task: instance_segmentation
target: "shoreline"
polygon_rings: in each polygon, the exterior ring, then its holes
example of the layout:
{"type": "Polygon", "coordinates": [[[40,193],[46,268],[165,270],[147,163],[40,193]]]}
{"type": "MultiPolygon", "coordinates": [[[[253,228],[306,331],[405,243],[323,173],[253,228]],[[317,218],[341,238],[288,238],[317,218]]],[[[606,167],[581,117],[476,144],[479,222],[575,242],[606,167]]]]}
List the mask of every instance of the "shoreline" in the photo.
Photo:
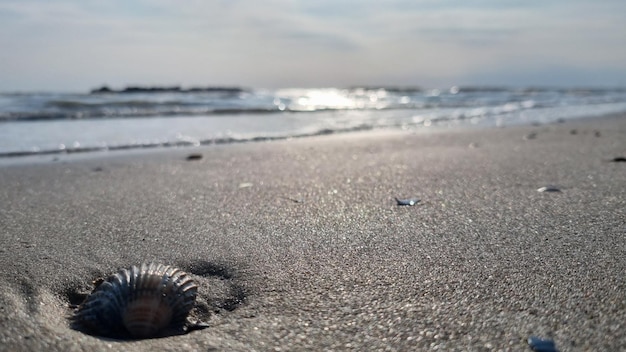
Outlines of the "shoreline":
{"type": "Polygon", "coordinates": [[[611,120],[620,118],[625,114],[619,113],[610,113],[605,115],[580,117],[569,120],[559,120],[547,123],[530,122],[526,123],[514,123],[503,126],[477,125],[468,124],[457,126],[447,126],[439,125],[416,127],[415,126],[405,129],[397,127],[371,128],[362,128],[358,127],[335,131],[327,130],[296,135],[258,137],[247,139],[243,138],[217,138],[200,141],[196,144],[184,141],[176,142],[159,143],[133,146],[129,145],[102,147],[67,148],[57,150],[0,152],[0,167],[14,163],[21,164],[32,162],[69,160],[76,158],[84,159],[90,156],[99,157],[103,155],[117,156],[121,153],[137,153],[166,152],[170,150],[187,149],[192,150],[198,148],[229,145],[283,141],[312,138],[331,135],[344,136],[355,134],[369,134],[376,135],[392,133],[405,134],[403,133],[413,134],[449,132],[483,129],[495,129],[528,126],[536,127],[547,126],[564,123],[589,123],[595,121],[601,122],[606,119],[611,120]]]}
{"type": "Polygon", "coordinates": [[[0,196],[3,249],[0,258],[0,306],[4,308],[0,328],[0,350],[189,350],[423,350],[437,347],[446,350],[529,350],[527,339],[533,335],[554,340],[559,350],[618,350],[626,348],[626,278],[626,243],[624,213],[626,206],[626,163],[610,161],[626,154],[626,115],[538,125],[388,133],[377,131],[326,135],[266,142],[80,155],[0,166],[0,196]],[[138,341],[118,341],[90,336],[69,328],[70,306],[91,289],[91,280],[148,260],[175,265],[187,270],[198,284],[200,295],[193,315],[211,326],[185,335],[138,341]],[[398,206],[394,198],[421,198],[416,206],[398,206]],[[561,192],[537,192],[543,186],[556,186],[561,192]],[[187,160],[189,154],[200,154],[199,159],[187,160]]]}

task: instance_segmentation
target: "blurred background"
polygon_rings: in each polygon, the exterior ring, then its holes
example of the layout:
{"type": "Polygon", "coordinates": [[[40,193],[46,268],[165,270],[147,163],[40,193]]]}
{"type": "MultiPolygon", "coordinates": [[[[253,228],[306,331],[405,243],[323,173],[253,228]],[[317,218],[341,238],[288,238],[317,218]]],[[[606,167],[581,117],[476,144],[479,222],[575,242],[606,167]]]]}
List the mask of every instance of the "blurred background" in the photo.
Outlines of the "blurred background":
{"type": "Polygon", "coordinates": [[[133,1],[76,1],[0,0],[0,156],[20,156],[28,154],[204,144],[291,137],[379,128],[419,128],[433,126],[495,125],[537,123],[626,111],[626,20],[626,2],[615,0],[583,1],[576,0],[518,1],[486,0],[473,1],[397,0],[322,1],[284,0],[175,1],[169,0],[133,1]]]}

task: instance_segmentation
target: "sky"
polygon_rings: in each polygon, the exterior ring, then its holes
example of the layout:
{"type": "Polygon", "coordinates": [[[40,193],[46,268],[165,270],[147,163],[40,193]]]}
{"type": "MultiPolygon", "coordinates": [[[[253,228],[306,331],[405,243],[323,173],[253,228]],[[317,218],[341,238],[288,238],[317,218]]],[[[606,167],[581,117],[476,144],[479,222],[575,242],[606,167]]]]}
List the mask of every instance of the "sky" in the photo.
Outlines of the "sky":
{"type": "Polygon", "coordinates": [[[626,86],[626,1],[620,0],[243,0],[55,0],[0,0],[0,91],[84,91],[106,85],[112,88],[122,88],[129,85],[238,86],[253,88],[307,87],[388,86],[448,87],[455,85],[539,86],[626,86]]]}

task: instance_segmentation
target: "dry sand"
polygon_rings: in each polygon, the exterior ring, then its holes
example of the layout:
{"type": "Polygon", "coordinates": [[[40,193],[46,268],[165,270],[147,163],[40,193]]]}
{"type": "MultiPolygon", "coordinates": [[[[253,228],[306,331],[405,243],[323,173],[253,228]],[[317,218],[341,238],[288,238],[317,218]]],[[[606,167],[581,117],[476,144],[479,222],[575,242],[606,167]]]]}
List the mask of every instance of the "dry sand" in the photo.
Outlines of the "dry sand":
{"type": "Polygon", "coordinates": [[[331,135],[304,139],[160,151],[90,154],[11,163],[0,167],[0,351],[68,351],[77,350],[164,351],[429,350],[530,350],[526,341],[532,335],[553,339],[560,351],[626,351],[626,163],[609,161],[626,153],[626,116],[547,125],[483,129],[331,135]],[[147,260],[176,265],[188,270],[201,287],[194,318],[207,322],[211,327],[184,335],[137,341],[121,341],[94,337],[69,328],[70,304],[77,304],[90,291],[92,279],[147,260]],[[423,200],[415,206],[397,206],[394,197],[418,197],[423,200]],[[562,192],[537,192],[538,187],[556,185],[562,192]],[[203,154],[200,160],[185,160],[190,153],[203,154]]]}

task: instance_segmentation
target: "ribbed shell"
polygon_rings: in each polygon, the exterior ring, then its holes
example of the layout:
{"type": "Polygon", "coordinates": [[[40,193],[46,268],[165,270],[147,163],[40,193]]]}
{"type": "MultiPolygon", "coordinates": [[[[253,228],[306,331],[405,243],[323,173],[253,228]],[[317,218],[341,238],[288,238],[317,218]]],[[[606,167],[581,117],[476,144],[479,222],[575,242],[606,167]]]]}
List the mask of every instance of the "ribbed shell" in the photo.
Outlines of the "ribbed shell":
{"type": "Polygon", "coordinates": [[[128,269],[123,269],[109,277],[98,286],[77,309],[73,321],[78,327],[96,335],[114,337],[120,337],[129,336],[135,338],[146,338],[158,336],[166,328],[182,328],[185,324],[187,315],[193,307],[197,293],[197,287],[185,272],[173,267],[160,264],[141,264],[140,268],[135,266],[128,269]]]}

